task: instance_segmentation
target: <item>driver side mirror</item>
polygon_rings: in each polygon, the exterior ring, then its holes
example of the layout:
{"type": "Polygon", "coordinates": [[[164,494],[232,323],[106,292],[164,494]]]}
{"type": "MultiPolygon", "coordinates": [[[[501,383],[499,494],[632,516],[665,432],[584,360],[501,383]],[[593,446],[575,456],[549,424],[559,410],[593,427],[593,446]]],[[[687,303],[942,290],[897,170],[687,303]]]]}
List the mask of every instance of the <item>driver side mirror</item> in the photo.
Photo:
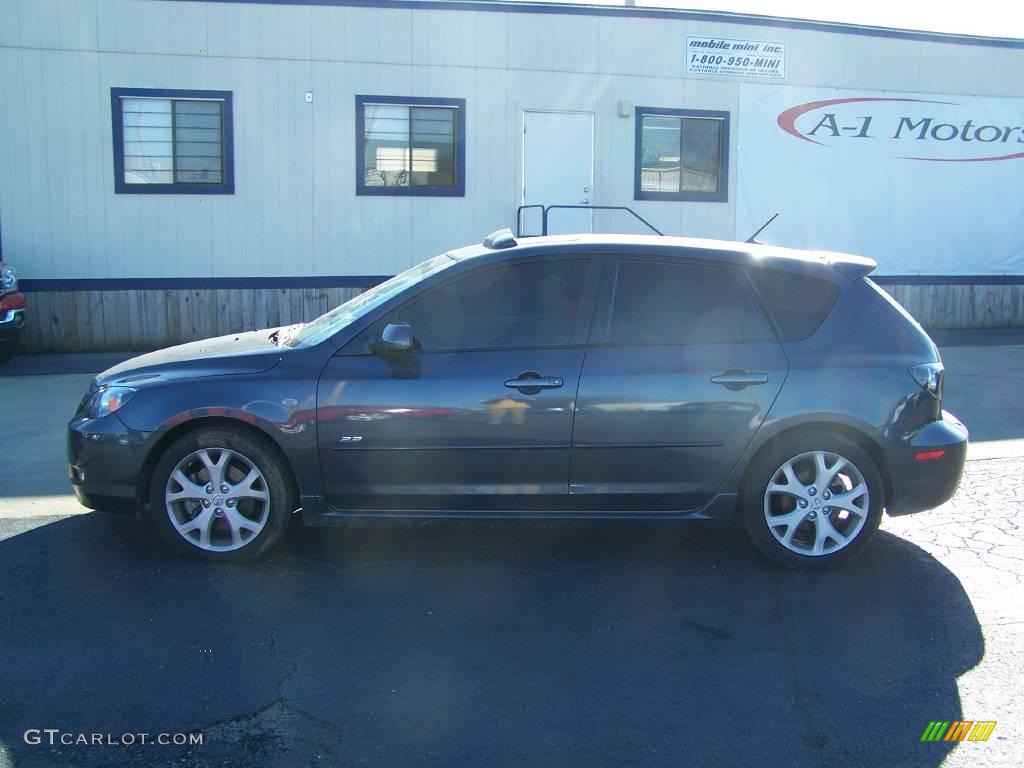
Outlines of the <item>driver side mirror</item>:
{"type": "Polygon", "coordinates": [[[377,345],[377,351],[384,353],[402,353],[412,351],[414,346],[414,338],[411,326],[406,322],[388,323],[382,332],[380,341],[377,345]]]}

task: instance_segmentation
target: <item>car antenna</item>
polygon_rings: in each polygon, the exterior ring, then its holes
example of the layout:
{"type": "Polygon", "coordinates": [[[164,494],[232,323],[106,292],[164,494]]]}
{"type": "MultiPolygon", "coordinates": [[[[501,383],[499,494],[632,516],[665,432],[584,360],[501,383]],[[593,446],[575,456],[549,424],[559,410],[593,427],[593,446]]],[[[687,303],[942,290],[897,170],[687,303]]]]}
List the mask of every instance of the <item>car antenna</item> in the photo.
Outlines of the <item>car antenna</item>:
{"type": "Polygon", "coordinates": [[[777,212],[770,218],[748,238],[745,242],[748,243],[759,243],[756,239],[757,235],[759,234],[771,224],[781,213],[777,212]]]}

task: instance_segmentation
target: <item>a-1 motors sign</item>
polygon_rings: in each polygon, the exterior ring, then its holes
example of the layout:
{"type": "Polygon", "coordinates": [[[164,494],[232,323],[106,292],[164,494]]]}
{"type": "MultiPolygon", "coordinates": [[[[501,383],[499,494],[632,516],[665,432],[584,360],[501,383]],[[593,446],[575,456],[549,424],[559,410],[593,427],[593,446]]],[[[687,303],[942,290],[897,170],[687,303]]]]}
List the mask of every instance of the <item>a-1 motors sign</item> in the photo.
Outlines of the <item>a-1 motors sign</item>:
{"type": "Polygon", "coordinates": [[[940,100],[899,96],[861,96],[807,101],[791,106],[779,113],[776,119],[778,127],[788,134],[811,144],[843,151],[858,151],[876,158],[890,157],[902,160],[941,162],[986,162],[1024,158],[1024,115],[1015,103],[1000,109],[955,97],[940,100]]]}
{"type": "Polygon", "coordinates": [[[1024,99],[945,94],[854,91],[744,82],[739,88],[735,165],[736,238],[745,239],[777,210],[781,215],[759,239],[802,248],[848,251],[876,258],[880,275],[968,276],[982,283],[985,276],[1024,276],[1024,99]]]}
{"type": "Polygon", "coordinates": [[[775,80],[783,80],[786,76],[786,47],[785,43],[713,37],[686,36],[687,73],[694,74],[740,77],[775,80]]]}

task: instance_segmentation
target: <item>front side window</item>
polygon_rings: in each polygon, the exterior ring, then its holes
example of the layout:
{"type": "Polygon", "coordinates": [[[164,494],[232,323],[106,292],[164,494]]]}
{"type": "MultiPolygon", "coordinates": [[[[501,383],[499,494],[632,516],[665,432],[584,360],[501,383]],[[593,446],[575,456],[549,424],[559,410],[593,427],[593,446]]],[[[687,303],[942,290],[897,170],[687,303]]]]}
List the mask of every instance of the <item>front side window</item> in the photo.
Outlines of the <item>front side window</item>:
{"type": "Polygon", "coordinates": [[[294,333],[287,336],[282,342],[286,346],[313,346],[324,341],[394,297],[432,276],[457,264],[457,260],[447,254],[441,254],[417,265],[362,293],[304,325],[294,333]]]}
{"type": "Polygon", "coordinates": [[[409,195],[464,196],[464,151],[465,101],[461,99],[441,99],[356,96],[357,161],[357,195],[409,195]]]}
{"type": "Polygon", "coordinates": [[[229,194],[234,193],[231,92],[112,88],[111,93],[116,193],[229,194]]]}
{"type": "Polygon", "coordinates": [[[597,341],[618,345],[640,346],[738,343],[773,339],[773,334],[748,281],[740,270],[731,266],[707,266],[689,263],[621,260],[618,265],[610,293],[610,309],[603,334],[597,341]]]}
{"type": "Polygon", "coordinates": [[[722,202],[727,201],[729,112],[677,110],[636,107],[636,146],[635,199],[722,202]]]}
{"type": "Polygon", "coordinates": [[[548,347],[568,344],[572,336],[589,263],[588,258],[521,262],[490,268],[482,268],[428,293],[400,310],[397,319],[410,324],[422,351],[548,347]]]}

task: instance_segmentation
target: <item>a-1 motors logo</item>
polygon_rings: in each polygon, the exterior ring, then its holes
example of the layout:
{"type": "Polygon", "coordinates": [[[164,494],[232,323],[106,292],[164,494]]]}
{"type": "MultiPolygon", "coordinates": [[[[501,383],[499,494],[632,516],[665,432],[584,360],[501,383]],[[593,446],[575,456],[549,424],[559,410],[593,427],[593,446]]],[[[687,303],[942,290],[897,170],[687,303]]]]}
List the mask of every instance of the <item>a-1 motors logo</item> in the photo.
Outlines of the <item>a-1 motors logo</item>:
{"type": "Polygon", "coordinates": [[[958,103],[911,98],[857,97],[806,102],[788,109],[778,115],[777,125],[788,134],[816,145],[877,153],[880,149],[888,156],[900,159],[936,162],[982,162],[1024,158],[1024,124],[1019,107],[1008,116],[971,114],[970,109],[958,103]]]}

